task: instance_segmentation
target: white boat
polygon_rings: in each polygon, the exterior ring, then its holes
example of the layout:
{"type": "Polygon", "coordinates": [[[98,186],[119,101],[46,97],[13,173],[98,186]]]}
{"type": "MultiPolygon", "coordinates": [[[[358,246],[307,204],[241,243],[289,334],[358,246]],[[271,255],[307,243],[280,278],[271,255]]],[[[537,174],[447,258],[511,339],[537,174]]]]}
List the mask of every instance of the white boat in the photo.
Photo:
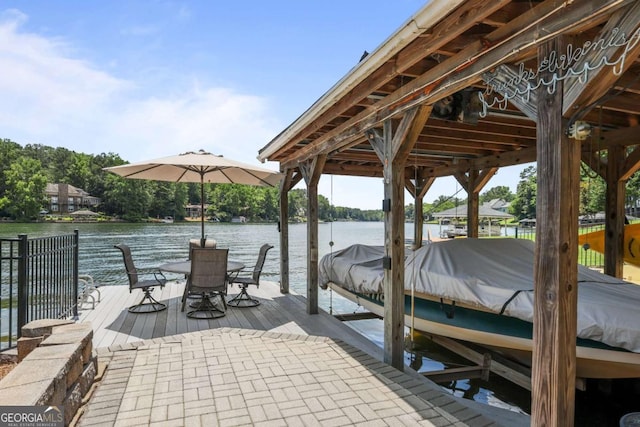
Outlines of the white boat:
{"type": "MultiPolygon", "coordinates": [[[[468,231],[466,224],[450,223],[448,227],[442,230],[440,237],[443,238],[448,238],[467,237],[468,231]]],[[[495,236],[499,236],[502,234],[500,225],[493,225],[490,224],[486,225],[480,225],[478,229],[478,236],[483,237],[495,236]]]]}
{"type": "MultiPolygon", "coordinates": [[[[405,262],[405,324],[412,325],[411,310],[413,301],[414,327],[423,332],[471,342],[495,349],[523,363],[530,363],[532,349],[533,293],[533,242],[520,239],[455,239],[429,244],[413,252],[408,250],[405,262]]],[[[576,353],[578,378],[640,378],[640,286],[593,271],[583,266],[579,266],[578,308],[576,353]]],[[[383,247],[354,245],[341,251],[322,257],[319,266],[319,278],[322,287],[329,286],[341,295],[361,305],[373,313],[383,316],[383,247]]]]}
{"type": "Polygon", "coordinates": [[[166,216],[160,221],[163,223],[172,223],[174,222],[174,218],[171,216],[166,216]]]}

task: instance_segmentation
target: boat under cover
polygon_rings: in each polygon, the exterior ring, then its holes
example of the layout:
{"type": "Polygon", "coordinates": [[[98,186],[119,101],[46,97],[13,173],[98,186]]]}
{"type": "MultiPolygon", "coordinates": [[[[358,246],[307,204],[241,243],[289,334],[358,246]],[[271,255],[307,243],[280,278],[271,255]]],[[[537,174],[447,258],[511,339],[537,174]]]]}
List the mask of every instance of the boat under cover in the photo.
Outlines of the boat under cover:
{"type": "MultiPolygon", "coordinates": [[[[477,239],[467,238],[431,243],[415,251],[405,250],[405,290],[436,297],[506,316],[510,316],[533,323],[534,301],[533,282],[534,260],[534,243],[528,240],[507,238],[503,239],[477,239]]],[[[640,286],[609,276],[579,265],[578,270],[578,300],[577,337],[595,341],[640,354],[640,286]]],[[[383,293],[383,267],[384,247],[378,246],[354,245],[321,258],[319,265],[319,282],[324,289],[330,282],[350,291],[365,295],[383,293]]]]}

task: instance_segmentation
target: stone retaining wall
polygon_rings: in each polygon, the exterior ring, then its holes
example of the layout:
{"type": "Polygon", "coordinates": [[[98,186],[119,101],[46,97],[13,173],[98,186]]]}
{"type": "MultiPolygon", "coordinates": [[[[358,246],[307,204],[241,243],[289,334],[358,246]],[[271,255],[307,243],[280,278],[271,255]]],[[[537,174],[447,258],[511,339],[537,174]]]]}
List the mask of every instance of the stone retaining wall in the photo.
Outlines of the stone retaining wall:
{"type": "Polygon", "coordinates": [[[82,404],[82,400],[92,386],[97,370],[97,361],[93,354],[92,341],[93,331],[90,323],[75,323],[71,321],[46,319],[31,322],[22,328],[22,336],[18,341],[18,365],[4,378],[0,381],[0,401],[2,405],[31,406],[57,406],[64,409],[65,425],[69,424],[82,404]]]}

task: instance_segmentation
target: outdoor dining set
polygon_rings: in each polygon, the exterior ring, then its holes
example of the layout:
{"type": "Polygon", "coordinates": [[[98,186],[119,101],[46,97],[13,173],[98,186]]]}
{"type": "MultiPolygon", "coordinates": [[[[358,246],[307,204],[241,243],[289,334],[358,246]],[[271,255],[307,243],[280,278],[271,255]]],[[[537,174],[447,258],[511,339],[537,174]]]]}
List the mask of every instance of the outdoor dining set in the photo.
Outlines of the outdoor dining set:
{"type": "Polygon", "coordinates": [[[244,308],[258,306],[261,302],[249,294],[247,289],[250,285],[259,286],[261,274],[267,253],[274,246],[264,243],[259,250],[257,261],[251,270],[247,269],[243,262],[228,259],[229,248],[217,248],[215,240],[209,239],[194,239],[189,242],[189,256],[187,260],[165,263],[152,270],[136,268],[129,245],[123,244],[115,245],[122,253],[129,284],[129,291],[139,290],[144,294],[139,303],[127,308],[130,313],[153,313],[167,309],[168,305],[155,299],[152,294],[155,287],[162,288],[168,282],[163,272],[177,273],[185,275],[186,279],[185,289],[181,300],[181,312],[188,306],[187,317],[199,319],[210,319],[224,316],[228,306],[244,308]],[[240,292],[227,300],[227,289],[237,284],[240,292]]]}

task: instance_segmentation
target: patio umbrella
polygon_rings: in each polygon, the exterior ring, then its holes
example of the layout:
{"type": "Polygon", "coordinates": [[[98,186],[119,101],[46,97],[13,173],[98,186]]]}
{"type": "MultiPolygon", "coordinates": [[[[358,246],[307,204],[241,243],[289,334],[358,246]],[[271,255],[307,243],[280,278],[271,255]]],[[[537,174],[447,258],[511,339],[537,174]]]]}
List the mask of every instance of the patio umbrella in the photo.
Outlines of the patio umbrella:
{"type": "Polygon", "coordinates": [[[204,246],[205,239],[204,228],[204,183],[233,183],[258,186],[267,186],[272,187],[278,185],[282,175],[278,172],[228,159],[220,155],[215,155],[202,150],[196,152],[188,152],[177,155],[146,161],[105,168],[103,169],[126,178],[191,183],[200,183],[201,197],[201,245],[204,246]]]}

